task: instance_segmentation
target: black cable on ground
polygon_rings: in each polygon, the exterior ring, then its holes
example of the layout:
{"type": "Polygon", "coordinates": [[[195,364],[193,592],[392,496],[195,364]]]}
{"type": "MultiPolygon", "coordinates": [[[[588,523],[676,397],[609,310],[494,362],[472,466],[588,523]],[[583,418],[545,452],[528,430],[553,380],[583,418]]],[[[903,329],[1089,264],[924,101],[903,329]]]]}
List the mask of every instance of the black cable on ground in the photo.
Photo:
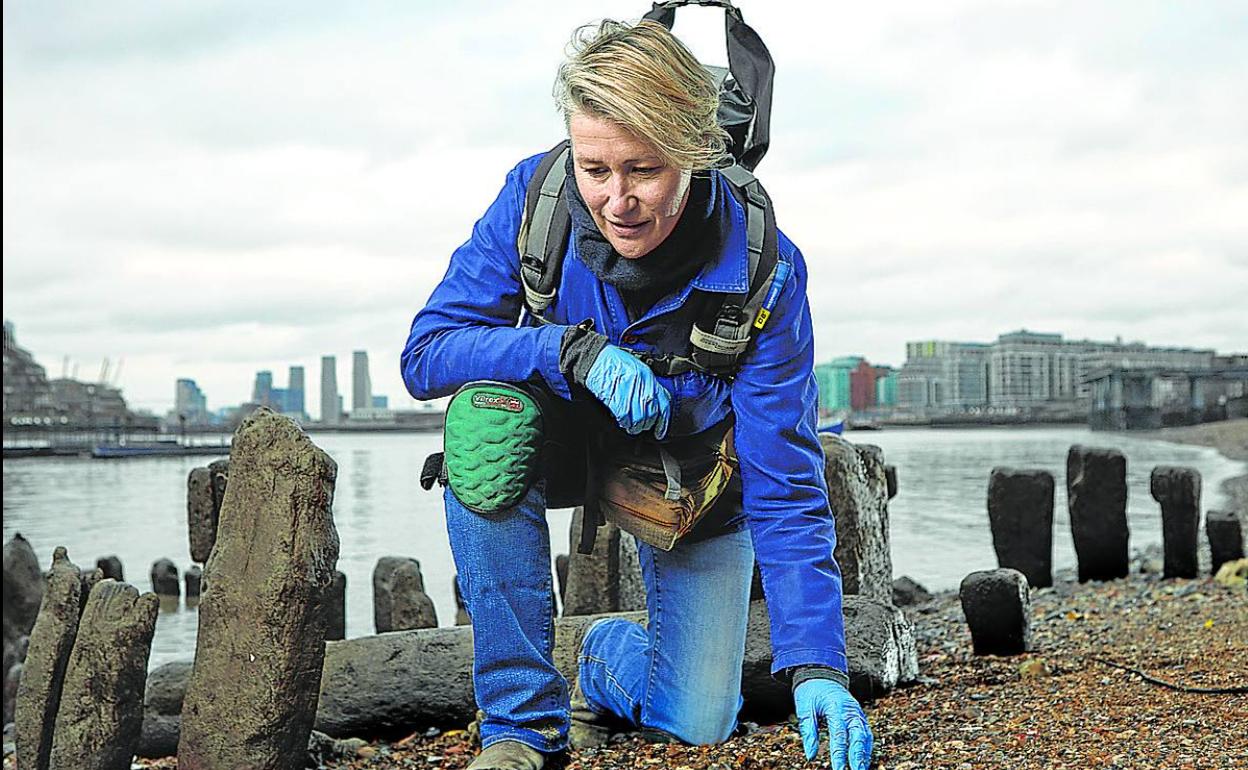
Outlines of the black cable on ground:
{"type": "Polygon", "coordinates": [[[1203,694],[1248,694],[1248,686],[1219,687],[1213,688],[1193,687],[1177,684],[1151,676],[1138,669],[1097,656],[1086,656],[1091,659],[1106,665],[1133,673],[1149,683],[1181,692],[1203,694]]]}

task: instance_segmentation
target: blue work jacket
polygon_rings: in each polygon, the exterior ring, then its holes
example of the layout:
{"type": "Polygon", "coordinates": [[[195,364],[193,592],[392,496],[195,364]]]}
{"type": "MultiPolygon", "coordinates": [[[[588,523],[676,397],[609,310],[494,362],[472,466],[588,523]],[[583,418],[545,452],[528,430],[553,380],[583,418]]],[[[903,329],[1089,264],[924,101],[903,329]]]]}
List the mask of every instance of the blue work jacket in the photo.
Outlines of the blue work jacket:
{"type": "MultiPolygon", "coordinates": [[[[825,483],[823,453],[816,434],[817,387],[813,372],[813,330],[806,292],[807,269],[801,253],[781,232],[778,236],[779,257],[793,268],[769,319],[756,336],[732,382],[696,371],[658,379],[673,395],[668,439],[701,432],[735,412],[735,444],[741,474],[744,513],[760,568],[770,616],[774,675],[800,665],[819,664],[846,671],[841,575],[833,556],[835,531],[825,483]]],[[[542,325],[524,315],[517,243],[527,185],[541,158],[540,154],[522,162],[509,173],[500,195],[476,224],[469,240],[453,252],[447,273],[414,319],[401,359],[402,377],[411,395],[419,400],[447,396],[474,379],[519,382],[541,379],[557,395],[571,399],[569,383],[559,366],[561,341],[567,327],[589,319],[612,344],[659,353],[688,353],[690,317],[681,313],[694,289],[710,292],[745,292],[749,281],[745,212],[719,173],[713,173],[730,221],[722,249],[687,286],[661,300],[632,324],[617,288],[601,281],[577,258],[574,238],[570,237],[555,300],[544,314],[550,325],[542,325]]]]}

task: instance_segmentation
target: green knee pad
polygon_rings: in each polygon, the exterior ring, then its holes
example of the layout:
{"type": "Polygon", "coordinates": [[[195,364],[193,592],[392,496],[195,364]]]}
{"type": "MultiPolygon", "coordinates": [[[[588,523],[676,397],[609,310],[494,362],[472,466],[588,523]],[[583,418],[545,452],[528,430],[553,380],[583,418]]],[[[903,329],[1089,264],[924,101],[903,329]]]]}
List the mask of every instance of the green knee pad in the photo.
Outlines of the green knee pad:
{"type": "Polygon", "coordinates": [[[543,414],[538,402],[524,390],[505,383],[478,381],[464,386],[452,398],[445,416],[444,445],[447,483],[460,502],[468,509],[481,514],[496,513],[516,505],[524,496],[538,475],[543,437],[543,414]]]}

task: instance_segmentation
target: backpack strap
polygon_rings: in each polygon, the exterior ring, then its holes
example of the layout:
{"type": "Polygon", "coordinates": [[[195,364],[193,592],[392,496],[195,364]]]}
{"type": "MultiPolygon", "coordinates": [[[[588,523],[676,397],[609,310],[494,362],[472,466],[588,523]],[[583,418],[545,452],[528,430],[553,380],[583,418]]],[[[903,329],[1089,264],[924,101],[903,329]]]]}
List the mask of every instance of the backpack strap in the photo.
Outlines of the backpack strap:
{"type": "Polygon", "coordinates": [[[565,140],[547,152],[540,162],[526,189],[525,208],[517,242],[525,304],[531,316],[543,321],[543,314],[552,302],[555,296],[571,224],[566,201],[562,194],[566,178],[566,158],[571,144],[565,140]]]}
{"type": "MultiPolygon", "coordinates": [[[[746,213],[749,285],[744,293],[723,293],[721,301],[707,303],[708,311],[691,326],[689,354],[682,356],[633,352],[659,375],[672,376],[695,370],[731,379],[748,347],[754,331],[763,329],[792,267],[779,259],[776,228],[770,199],[754,175],[739,164],[720,170],[746,213]]],[[[570,144],[565,140],[554,147],[542,158],[526,189],[525,210],[517,241],[525,305],[532,317],[545,324],[543,314],[555,298],[571,224],[563,189],[566,182],[566,160],[570,144]]]]}
{"type": "Polygon", "coordinates": [[[746,218],[749,284],[745,292],[723,294],[720,302],[708,303],[708,311],[691,327],[689,355],[685,356],[665,356],[641,355],[642,360],[661,375],[672,376],[694,370],[731,379],[748,349],[754,331],[763,329],[792,267],[779,259],[774,213],[767,194],[753,174],[738,164],[719,171],[729,182],[734,194],[746,209],[746,218]]]}

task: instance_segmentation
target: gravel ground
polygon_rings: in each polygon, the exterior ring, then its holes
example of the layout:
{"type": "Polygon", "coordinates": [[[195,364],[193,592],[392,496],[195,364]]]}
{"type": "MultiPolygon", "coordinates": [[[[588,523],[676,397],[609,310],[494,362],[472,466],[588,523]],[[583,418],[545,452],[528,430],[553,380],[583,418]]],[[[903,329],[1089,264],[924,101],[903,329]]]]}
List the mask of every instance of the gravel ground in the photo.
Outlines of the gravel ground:
{"type": "MultiPolygon", "coordinates": [[[[1156,678],[1190,688],[1248,687],[1248,594],[1208,580],[1162,580],[1154,574],[1080,586],[1067,573],[1054,588],[1032,591],[1033,653],[1013,658],[975,658],[956,595],[944,594],[923,608],[907,610],[915,623],[923,676],[922,682],[866,706],[876,737],[875,767],[884,770],[918,770],[922,768],[1074,770],[1148,768],[1229,770],[1248,767],[1248,694],[1194,694],[1165,688],[1103,661],[1134,667],[1156,678]]],[[[749,733],[712,748],[651,744],[624,735],[606,749],[574,753],[562,766],[568,770],[617,770],[627,768],[670,768],[674,770],[827,768],[826,753],[814,763],[805,763],[792,723],[747,727],[749,733]]],[[[459,769],[467,765],[476,751],[466,731],[429,735],[420,732],[393,744],[378,742],[361,747],[355,757],[327,762],[322,767],[338,770],[459,769]]],[[[141,766],[167,769],[177,767],[172,759],[141,766]]]]}

